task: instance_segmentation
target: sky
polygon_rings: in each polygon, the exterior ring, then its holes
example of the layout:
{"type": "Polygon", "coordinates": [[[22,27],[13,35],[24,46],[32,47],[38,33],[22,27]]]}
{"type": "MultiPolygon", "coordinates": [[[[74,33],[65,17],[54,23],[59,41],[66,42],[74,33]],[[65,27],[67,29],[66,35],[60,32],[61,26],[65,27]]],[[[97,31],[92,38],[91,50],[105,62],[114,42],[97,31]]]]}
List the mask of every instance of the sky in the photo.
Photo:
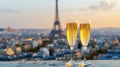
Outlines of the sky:
{"type": "MultiPolygon", "coordinates": [[[[43,29],[49,29],[53,27],[54,20],[55,16],[55,0],[0,0],[0,28],[6,28],[7,26],[11,26],[13,28],[26,28],[43,29]]],[[[96,28],[113,27],[120,27],[120,0],[59,0],[59,11],[60,21],[62,25],[63,29],[64,27],[65,29],[66,23],[74,21],[77,21],[78,24],[85,22],[91,21],[91,24],[92,28],[96,28]],[[83,21],[84,20],[86,21],[83,21]]]]}

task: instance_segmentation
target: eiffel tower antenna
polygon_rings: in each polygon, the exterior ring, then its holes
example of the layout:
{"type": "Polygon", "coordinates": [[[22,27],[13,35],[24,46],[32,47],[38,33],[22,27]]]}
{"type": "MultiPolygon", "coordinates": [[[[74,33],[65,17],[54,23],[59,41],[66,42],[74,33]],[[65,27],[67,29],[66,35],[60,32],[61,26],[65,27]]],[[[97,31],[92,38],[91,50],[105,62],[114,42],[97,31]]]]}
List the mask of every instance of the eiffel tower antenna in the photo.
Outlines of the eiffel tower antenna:
{"type": "Polygon", "coordinates": [[[56,0],[56,12],[55,16],[56,14],[56,19],[54,20],[59,21],[59,17],[58,12],[59,14],[58,10],[59,12],[58,7],[58,0],[56,0]]]}

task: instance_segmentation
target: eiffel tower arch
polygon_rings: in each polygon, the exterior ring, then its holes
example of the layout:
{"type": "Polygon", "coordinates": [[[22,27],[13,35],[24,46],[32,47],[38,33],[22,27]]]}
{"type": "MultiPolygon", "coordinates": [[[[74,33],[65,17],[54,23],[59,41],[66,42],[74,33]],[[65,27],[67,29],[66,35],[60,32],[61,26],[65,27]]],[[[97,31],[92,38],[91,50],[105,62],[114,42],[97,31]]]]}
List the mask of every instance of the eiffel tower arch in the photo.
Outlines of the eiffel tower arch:
{"type": "Polygon", "coordinates": [[[54,0],[56,1],[55,7],[56,5],[55,15],[55,19],[54,23],[53,28],[50,33],[49,38],[54,39],[56,37],[60,38],[64,38],[65,37],[64,32],[62,29],[61,24],[59,20],[59,12],[58,8],[59,10],[58,4],[58,0],[54,0]]]}

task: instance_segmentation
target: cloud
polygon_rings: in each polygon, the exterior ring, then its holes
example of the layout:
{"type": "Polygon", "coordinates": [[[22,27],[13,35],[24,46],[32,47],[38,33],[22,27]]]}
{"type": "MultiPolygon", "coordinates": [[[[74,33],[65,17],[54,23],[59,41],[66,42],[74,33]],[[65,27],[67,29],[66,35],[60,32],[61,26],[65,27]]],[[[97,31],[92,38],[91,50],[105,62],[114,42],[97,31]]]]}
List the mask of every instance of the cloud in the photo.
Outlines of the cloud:
{"type": "Polygon", "coordinates": [[[79,8],[80,11],[87,11],[89,9],[85,8],[79,8]]]}
{"type": "Polygon", "coordinates": [[[78,8],[81,10],[82,9],[83,11],[90,10],[110,10],[114,8],[115,7],[116,7],[117,0],[102,0],[101,2],[100,0],[98,4],[94,4],[87,7],[88,8],[78,8]]]}
{"type": "Polygon", "coordinates": [[[0,9],[0,13],[15,13],[22,12],[20,10],[10,9],[0,9]]]}
{"type": "Polygon", "coordinates": [[[90,6],[89,7],[90,10],[95,10],[99,9],[98,6],[94,5],[92,5],[90,6]]]}
{"type": "Polygon", "coordinates": [[[108,0],[110,1],[105,0],[104,1],[100,1],[99,4],[94,6],[95,7],[97,8],[95,9],[107,10],[112,9],[116,6],[115,1],[108,0]]]}

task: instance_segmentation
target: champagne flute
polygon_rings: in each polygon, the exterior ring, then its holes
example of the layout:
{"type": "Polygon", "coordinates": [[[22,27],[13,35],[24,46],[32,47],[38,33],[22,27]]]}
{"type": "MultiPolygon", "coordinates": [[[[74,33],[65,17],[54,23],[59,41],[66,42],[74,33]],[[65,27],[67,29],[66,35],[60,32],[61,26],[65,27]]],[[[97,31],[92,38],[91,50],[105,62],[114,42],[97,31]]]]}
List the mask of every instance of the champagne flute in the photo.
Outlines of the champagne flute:
{"type": "Polygon", "coordinates": [[[76,22],[71,22],[73,23],[67,23],[66,26],[66,34],[68,42],[70,47],[71,53],[71,59],[68,63],[68,65],[72,66],[77,64],[76,63],[74,60],[73,62],[72,51],[74,48],[74,46],[76,42],[78,31],[78,27],[76,22]]]}
{"type": "Polygon", "coordinates": [[[91,65],[91,63],[87,61],[86,60],[85,55],[87,48],[88,42],[89,44],[91,30],[90,23],[84,23],[80,24],[80,39],[83,46],[84,54],[84,61],[81,63],[85,65],[83,66],[91,65]]]}

